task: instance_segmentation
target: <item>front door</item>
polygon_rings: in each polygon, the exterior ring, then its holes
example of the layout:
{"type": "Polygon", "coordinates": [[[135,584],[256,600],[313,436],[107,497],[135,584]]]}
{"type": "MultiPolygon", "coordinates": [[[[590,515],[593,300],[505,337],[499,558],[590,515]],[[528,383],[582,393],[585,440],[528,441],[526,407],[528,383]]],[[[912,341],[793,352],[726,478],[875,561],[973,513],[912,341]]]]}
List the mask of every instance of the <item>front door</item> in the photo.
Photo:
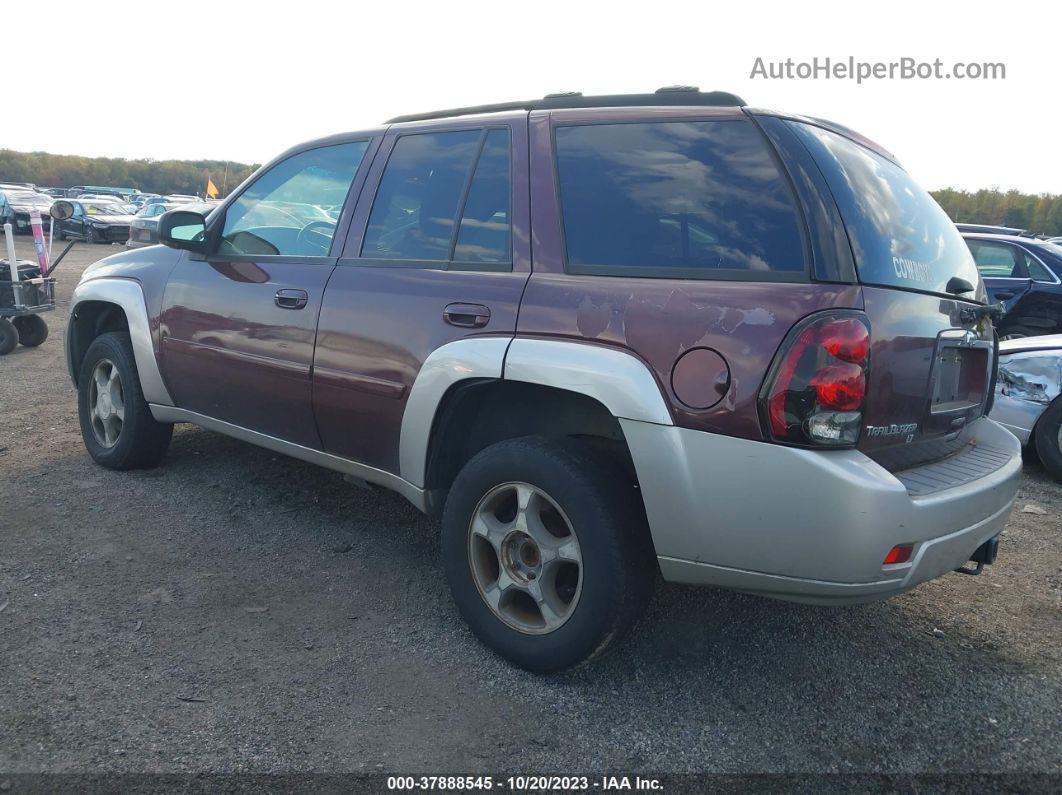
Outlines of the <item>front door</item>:
{"type": "Polygon", "coordinates": [[[424,361],[439,346],[471,336],[514,334],[520,297],[529,274],[529,197],[526,146],[526,113],[492,119],[490,124],[459,121],[388,133],[367,178],[367,187],[379,186],[358,205],[344,252],[328,286],[321,312],[313,375],[315,413],[325,450],[397,474],[401,423],[409,393],[424,361]]]}
{"type": "Polygon", "coordinates": [[[208,238],[214,238],[213,253],[205,257],[186,257],[173,269],[164,295],[161,334],[161,360],[164,376],[177,406],[219,420],[312,448],[321,447],[312,414],[310,377],[317,320],[326,283],[335,266],[332,248],[333,236],[369,142],[364,140],[302,150],[271,166],[208,223],[208,238]]]}

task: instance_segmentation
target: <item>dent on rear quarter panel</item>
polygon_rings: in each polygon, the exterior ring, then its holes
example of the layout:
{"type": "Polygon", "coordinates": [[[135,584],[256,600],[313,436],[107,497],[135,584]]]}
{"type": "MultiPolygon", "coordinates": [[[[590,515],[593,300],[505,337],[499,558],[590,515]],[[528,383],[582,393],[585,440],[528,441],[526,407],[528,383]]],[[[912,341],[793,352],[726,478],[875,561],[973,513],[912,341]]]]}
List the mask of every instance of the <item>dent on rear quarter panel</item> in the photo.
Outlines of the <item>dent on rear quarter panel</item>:
{"type": "Polygon", "coordinates": [[[860,288],[856,285],[656,279],[535,273],[529,281],[521,307],[518,329],[520,335],[546,335],[613,345],[629,350],[645,360],[667,400],[676,425],[753,439],[762,439],[757,407],[757,394],[778,346],[794,323],[811,312],[832,308],[862,308],[860,288]],[[698,347],[712,348],[724,357],[730,367],[731,379],[728,391],[716,405],[700,411],[687,408],[676,398],[670,382],[673,364],[686,350],[698,347]]]}

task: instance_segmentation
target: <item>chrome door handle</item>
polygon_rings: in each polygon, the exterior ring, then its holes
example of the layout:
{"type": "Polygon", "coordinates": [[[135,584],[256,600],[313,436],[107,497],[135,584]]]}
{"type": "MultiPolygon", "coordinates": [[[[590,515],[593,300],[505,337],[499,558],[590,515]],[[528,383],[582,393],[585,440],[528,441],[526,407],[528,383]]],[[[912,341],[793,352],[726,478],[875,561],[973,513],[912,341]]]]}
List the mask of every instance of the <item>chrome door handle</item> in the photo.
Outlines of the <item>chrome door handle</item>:
{"type": "Polygon", "coordinates": [[[296,310],[304,308],[308,302],[308,294],[305,290],[297,289],[281,289],[276,292],[274,302],[280,308],[296,310]]]}

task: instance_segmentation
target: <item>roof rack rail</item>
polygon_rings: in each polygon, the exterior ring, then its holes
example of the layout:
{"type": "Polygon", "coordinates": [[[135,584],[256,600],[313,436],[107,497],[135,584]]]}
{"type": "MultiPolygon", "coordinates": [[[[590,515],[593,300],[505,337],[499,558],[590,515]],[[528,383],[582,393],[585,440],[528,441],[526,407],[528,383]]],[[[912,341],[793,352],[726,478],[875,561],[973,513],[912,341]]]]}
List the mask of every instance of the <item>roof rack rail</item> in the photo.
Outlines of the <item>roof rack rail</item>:
{"type": "Polygon", "coordinates": [[[401,115],[388,120],[388,124],[439,119],[467,115],[519,110],[529,110],[608,107],[667,106],[708,106],[739,107],[747,105],[738,95],[722,91],[702,92],[695,86],[668,86],[649,94],[584,95],[580,92],[564,92],[548,94],[540,99],[471,106],[416,114],[401,115]]]}

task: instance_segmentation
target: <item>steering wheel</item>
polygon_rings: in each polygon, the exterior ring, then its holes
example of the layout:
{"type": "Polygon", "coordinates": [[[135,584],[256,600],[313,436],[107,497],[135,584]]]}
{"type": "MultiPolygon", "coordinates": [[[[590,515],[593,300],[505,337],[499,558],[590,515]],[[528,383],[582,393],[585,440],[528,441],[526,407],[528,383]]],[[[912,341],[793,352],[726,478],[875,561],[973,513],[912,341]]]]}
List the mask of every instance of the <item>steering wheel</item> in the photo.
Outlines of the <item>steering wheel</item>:
{"type": "Polygon", "coordinates": [[[306,243],[320,248],[327,253],[331,246],[336,225],[334,222],[326,221],[315,221],[306,225],[299,233],[296,240],[296,248],[301,249],[302,245],[306,243]],[[319,230],[319,228],[327,229],[328,233],[319,230]]]}

